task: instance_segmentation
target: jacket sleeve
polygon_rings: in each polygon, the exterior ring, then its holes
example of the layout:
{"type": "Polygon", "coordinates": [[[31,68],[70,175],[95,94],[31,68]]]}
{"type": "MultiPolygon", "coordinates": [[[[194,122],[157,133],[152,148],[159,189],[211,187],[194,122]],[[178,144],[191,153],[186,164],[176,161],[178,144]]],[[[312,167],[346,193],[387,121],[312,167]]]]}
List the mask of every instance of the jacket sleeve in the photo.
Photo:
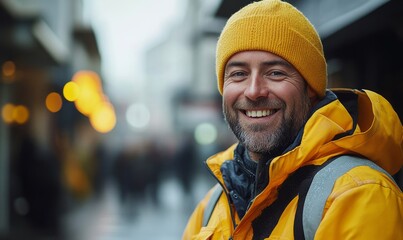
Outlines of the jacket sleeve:
{"type": "Polygon", "coordinates": [[[333,191],[326,204],[323,218],[316,232],[315,239],[341,239],[345,240],[349,239],[360,240],[382,239],[387,240],[403,239],[403,195],[398,186],[385,177],[377,180],[366,180],[361,174],[361,178],[350,174],[348,186],[342,184],[338,186],[338,191],[333,191]]]}
{"type": "Polygon", "coordinates": [[[192,239],[192,236],[197,235],[200,231],[202,227],[202,225],[204,210],[212,194],[213,190],[212,188],[206,195],[199,203],[191,215],[189,219],[183,234],[182,239],[183,240],[188,240],[192,239]]]}

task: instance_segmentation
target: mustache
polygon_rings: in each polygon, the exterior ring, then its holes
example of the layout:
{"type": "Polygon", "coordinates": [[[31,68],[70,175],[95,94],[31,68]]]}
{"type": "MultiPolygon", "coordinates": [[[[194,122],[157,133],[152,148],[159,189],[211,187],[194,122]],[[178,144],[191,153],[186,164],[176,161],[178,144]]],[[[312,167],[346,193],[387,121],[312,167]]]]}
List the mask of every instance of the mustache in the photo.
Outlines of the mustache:
{"type": "Polygon", "coordinates": [[[277,99],[270,99],[262,98],[255,101],[249,100],[250,99],[245,99],[238,101],[233,104],[233,108],[238,109],[259,109],[259,108],[263,109],[267,108],[274,109],[278,109],[285,108],[286,105],[284,101],[277,99]]]}

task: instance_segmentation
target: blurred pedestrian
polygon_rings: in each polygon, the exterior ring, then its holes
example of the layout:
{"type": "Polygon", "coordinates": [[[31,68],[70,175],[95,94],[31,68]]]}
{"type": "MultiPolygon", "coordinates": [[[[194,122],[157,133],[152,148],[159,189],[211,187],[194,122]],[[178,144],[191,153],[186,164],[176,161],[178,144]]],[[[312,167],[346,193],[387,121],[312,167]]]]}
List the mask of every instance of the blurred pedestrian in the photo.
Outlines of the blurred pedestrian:
{"type": "Polygon", "coordinates": [[[175,165],[176,175],[178,178],[185,194],[186,195],[190,196],[192,183],[195,174],[196,156],[197,158],[196,151],[196,147],[195,142],[193,136],[191,132],[186,132],[181,135],[180,142],[177,152],[174,158],[176,164],[175,165]]]}
{"type": "Polygon", "coordinates": [[[46,236],[51,238],[60,236],[60,217],[62,212],[61,205],[62,185],[60,177],[61,171],[60,160],[52,148],[47,148],[37,143],[32,136],[28,135],[22,139],[21,146],[18,156],[13,164],[14,170],[19,183],[20,195],[18,199],[26,199],[26,211],[25,215],[27,222],[34,232],[42,236],[46,236]]]}

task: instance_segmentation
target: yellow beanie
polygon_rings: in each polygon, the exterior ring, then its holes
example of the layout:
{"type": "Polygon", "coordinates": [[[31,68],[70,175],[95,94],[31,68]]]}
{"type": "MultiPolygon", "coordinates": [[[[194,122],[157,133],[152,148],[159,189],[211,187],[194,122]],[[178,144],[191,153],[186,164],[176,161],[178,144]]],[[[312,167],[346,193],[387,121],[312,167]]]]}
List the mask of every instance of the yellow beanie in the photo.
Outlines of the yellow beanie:
{"type": "Polygon", "coordinates": [[[285,2],[278,0],[265,0],[249,4],[231,16],[228,20],[218,40],[216,52],[216,71],[219,91],[222,95],[224,73],[226,64],[232,55],[239,52],[249,50],[259,50],[271,52],[285,59],[295,67],[307,82],[312,89],[321,97],[325,95],[325,91],[327,84],[327,78],[326,61],[324,56],[322,44],[318,34],[313,26],[305,16],[301,12],[291,5],[285,2]]]}

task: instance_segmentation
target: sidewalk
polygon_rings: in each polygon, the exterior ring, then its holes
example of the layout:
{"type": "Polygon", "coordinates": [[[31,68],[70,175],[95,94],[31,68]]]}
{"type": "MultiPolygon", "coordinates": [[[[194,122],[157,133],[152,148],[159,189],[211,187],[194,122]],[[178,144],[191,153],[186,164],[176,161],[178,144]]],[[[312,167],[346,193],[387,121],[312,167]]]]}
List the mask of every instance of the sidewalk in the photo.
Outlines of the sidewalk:
{"type": "Polygon", "coordinates": [[[202,194],[206,193],[208,187],[205,181],[198,181],[194,188],[196,192],[193,194],[193,200],[186,197],[183,193],[178,183],[174,180],[167,180],[160,188],[159,195],[161,200],[161,204],[158,208],[149,200],[138,201],[130,206],[122,206],[118,198],[117,190],[111,184],[106,188],[104,194],[98,199],[93,199],[66,215],[63,221],[63,231],[67,240],[130,240],[135,239],[148,240],[176,240],[181,239],[182,233],[192,209],[200,198],[202,194]]]}

